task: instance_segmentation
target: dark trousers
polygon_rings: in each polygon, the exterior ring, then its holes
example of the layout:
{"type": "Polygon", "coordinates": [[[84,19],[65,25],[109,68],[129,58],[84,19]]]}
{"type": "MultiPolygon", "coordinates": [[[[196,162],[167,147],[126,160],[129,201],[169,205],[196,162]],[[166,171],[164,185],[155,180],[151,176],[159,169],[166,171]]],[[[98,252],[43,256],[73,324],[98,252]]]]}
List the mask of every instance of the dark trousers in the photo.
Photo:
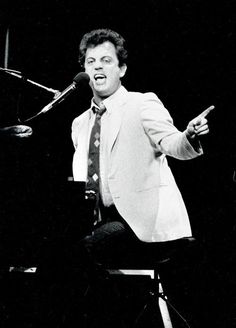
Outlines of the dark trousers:
{"type": "MultiPolygon", "coordinates": [[[[147,242],[141,241],[127,223],[120,215],[114,205],[108,208],[101,206],[102,222],[95,226],[93,232],[82,239],[79,244],[85,254],[90,260],[90,262],[98,264],[101,266],[116,268],[122,268],[136,266],[142,267],[149,263],[153,264],[155,261],[157,262],[167,257],[172,250],[175,249],[175,241],[165,242],[147,242]]],[[[77,255],[78,257],[79,252],[78,250],[77,255]]]]}
{"type": "Polygon", "coordinates": [[[112,206],[108,208],[101,207],[102,222],[97,224],[94,228],[93,232],[85,237],[81,242],[85,248],[91,258],[97,263],[103,264],[108,264],[113,263],[123,257],[124,253],[131,250],[139,241],[138,239],[132,230],[122,217],[119,214],[115,207],[116,206],[112,206]]]}

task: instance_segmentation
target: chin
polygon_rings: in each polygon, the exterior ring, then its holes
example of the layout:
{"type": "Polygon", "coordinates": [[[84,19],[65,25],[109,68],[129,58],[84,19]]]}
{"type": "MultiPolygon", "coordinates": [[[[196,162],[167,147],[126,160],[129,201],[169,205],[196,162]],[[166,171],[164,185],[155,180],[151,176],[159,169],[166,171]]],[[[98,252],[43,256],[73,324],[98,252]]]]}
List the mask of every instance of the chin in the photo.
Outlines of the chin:
{"type": "Polygon", "coordinates": [[[97,96],[101,98],[105,98],[109,97],[112,93],[107,91],[96,91],[97,96]]]}

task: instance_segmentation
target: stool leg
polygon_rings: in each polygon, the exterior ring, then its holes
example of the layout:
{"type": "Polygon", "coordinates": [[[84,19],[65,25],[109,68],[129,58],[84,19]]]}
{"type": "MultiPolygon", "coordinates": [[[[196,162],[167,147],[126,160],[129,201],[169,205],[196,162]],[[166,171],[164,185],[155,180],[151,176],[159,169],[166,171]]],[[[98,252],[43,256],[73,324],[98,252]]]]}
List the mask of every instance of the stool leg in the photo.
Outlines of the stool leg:
{"type": "MultiPolygon", "coordinates": [[[[154,299],[155,304],[158,304],[159,308],[159,310],[164,328],[173,328],[168,308],[168,304],[167,298],[164,293],[159,274],[158,274],[154,272],[154,276],[152,276],[153,284],[153,290],[149,292],[151,297],[153,301],[154,299]]],[[[148,303],[146,303],[142,310],[139,314],[135,321],[135,323],[134,327],[136,327],[136,326],[146,310],[148,306],[149,301],[148,303]]]]}
{"type": "MultiPolygon", "coordinates": [[[[159,297],[159,306],[163,322],[164,328],[173,328],[171,320],[169,313],[169,312],[166,300],[162,299],[164,298],[159,297]]],[[[159,275],[158,276],[159,291],[159,295],[161,295],[163,294],[163,290],[159,275]]]]}
{"type": "Polygon", "coordinates": [[[187,321],[179,312],[174,306],[168,299],[164,292],[162,287],[161,282],[159,275],[158,274],[159,294],[159,306],[163,321],[164,327],[165,328],[173,328],[170,317],[168,309],[168,306],[178,315],[181,320],[185,323],[186,327],[190,328],[190,326],[187,321]]]}

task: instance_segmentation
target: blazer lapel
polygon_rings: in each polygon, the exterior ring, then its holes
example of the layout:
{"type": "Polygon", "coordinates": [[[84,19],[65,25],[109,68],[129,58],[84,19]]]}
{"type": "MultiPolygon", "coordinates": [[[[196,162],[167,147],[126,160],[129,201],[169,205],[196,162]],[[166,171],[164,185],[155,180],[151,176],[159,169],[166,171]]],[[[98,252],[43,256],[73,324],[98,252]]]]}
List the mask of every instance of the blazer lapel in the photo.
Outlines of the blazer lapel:
{"type": "Polygon", "coordinates": [[[108,115],[110,115],[109,126],[109,135],[108,148],[109,152],[111,152],[116,140],[118,136],[124,114],[124,110],[125,110],[124,106],[122,106],[118,108],[114,108],[113,112],[108,115]]]}

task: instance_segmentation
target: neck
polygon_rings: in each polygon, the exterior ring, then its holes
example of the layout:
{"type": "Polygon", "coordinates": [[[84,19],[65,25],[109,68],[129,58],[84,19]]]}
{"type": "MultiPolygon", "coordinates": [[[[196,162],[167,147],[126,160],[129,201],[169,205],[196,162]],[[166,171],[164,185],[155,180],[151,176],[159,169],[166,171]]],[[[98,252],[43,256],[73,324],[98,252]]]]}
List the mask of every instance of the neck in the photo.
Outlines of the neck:
{"type": "Polygon", "coordinates": [[[116,90],[112,93],[106,96],[102,96],[94,93],[93,95],[93,99],[95,103],[99,106],[99,104],[105,100],[106,99],[110,97],[117,92],[117,91],[120,87],[121,86],[121,82],[120,81],[119,85],[116,90]]]}
{"type": "Polygon", "coordinates": [[[99,108],[103,100],[107,98],[108,97],[104,97],[104,98],[94,96],[93,100],[95,104],[96,104],[99,108]]]}

